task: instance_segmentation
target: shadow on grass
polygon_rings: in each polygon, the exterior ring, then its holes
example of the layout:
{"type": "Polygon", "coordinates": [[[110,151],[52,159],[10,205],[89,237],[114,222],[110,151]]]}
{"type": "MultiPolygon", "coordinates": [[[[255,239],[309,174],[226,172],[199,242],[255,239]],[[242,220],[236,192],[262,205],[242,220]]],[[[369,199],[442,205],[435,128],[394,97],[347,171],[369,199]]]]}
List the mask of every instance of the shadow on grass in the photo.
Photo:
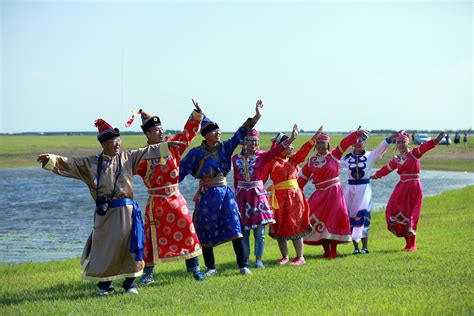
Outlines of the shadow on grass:
{"type": "Polygon", "coordinates": [[[8,293],[0,299],[3,305],[13,305],[22,304],[29,301],[37,301],[42,300],[44,301],[73,300],[89,298],[95,295],[95,287],[93,290],[89,282],[71,282],[69,283],[63,283],[52,286],[51,287],[33,290],[23,290],[17,294],[8,293]]]}

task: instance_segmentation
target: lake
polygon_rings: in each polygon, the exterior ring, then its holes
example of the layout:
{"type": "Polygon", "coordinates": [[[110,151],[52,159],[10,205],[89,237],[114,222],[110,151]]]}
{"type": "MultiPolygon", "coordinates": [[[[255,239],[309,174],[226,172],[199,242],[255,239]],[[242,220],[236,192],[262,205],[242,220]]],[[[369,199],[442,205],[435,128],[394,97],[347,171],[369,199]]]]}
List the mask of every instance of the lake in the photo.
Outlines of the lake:
{"type": "MultiPolygon", "coordinates": [[[[5,206],[4,213],[0,220],[0,263],[15,263],[29,261],[49,261],[76,257],[81,255],[84,244],[92,228],[94,205],[86,185],[80,181],[61,177],[40,168],[25,168],[23,169],[0,169],[0,203],[5,206]]],[[[425,196],[436,195],[444,191],[460,188],[470,185],[474,185],[474,178],[473,173],[436,171],[421,171],[421,178],[425,196]]],[[[398,175],[394,172],[383,179],[373,182],[373,210],[381,211],[386,204],[393,189],[398,180],[398,175]]],[[[192,200],[193,195],[197,189],[198,182],[189,176],[180,186],[181,191],[188,202],[192,200]]],[[[140,177],[135,177],[135,196],[144,212],[147,198],[147,192],[140,177]]],[[[305,193],[308,198],[314,190],[313,186],[309,184],[305,188],[305,193]]],[[[233,176],[231,172],[227,178],[229,184],[233,184],[233,176]]],[[[343,171],[341,178],[344,184],[347,178],[343,171]]],[[[194,206],[191,202],[189,207],[193,210],[194,206]]]]}

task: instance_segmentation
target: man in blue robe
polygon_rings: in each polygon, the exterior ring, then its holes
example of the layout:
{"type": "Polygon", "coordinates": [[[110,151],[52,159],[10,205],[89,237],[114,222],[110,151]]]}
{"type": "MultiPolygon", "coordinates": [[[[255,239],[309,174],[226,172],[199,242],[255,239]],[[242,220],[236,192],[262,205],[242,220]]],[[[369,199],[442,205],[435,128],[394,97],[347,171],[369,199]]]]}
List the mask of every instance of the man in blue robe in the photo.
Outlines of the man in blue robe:
{"type": "Polygon", "coordinates": [[[247,120],[229,140],[220,141],[221,131],[218,124],[205,117],[201,125],[201,134],[205,139],[200,146],[191,149],[187,155],[180,162],[180,182],[189,174],[200,180],[200,187],[194,198],[195,206],[193,218],[199,240],[202,246],[204,260],[208,270],[205,276],[211,276],[217,273],[215,266],[213,247],[226,242],[232,241],[240,273],[245,275],[251,274],[244,254],[243,235],[243,228],[234,194],[226,182],[226,177],[231,169],[231,158],[234,151],[261,117],[263,102],[259,99],[256,104],[256,113],[254,117],[247,120]]]}

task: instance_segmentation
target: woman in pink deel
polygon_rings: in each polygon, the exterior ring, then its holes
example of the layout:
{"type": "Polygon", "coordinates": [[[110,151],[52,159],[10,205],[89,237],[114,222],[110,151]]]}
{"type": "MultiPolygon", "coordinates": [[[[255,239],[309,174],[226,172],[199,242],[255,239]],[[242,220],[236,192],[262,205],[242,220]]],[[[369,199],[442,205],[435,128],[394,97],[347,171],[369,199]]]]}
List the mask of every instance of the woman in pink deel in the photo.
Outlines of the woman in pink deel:
{"type": "Polygon", "coordinates": [[[264,268],[262,259],[264,251],[264,243],[265,225],[275,223],[274,216],[266,194],[262,179],[262,175],[265,164],[279,154],[289,146],[297,136],[298,132],[296,124],[294,125],[292,135],[289,139],[287,139],[277,146],[272,147],[269,151],[264,151],[259,149],[259,132],[254,128],[248,133],[243,143],[242,153],[233,156],[232,161],[234,173],[234,183],[236,199],[241,217],[244,227],[244,249],[247,262],[250,255],[250,248],[249,241],[250,231],[253,230],[255,239],[254,254],[256,258],[255,268],[264,268]]]}
{"type": "Polygon", "coordinates": [[[316,155],[308,159],[307,163],[303,166],[301,175],[298,180],[300,188],[303,188],[310,178],[315,187],[315,191],[308,200],[310,208],[309,222],[311,226],[312,230],[308,235],[304,237],[304,243],[308,245],[322,245],[324,250],[323,258],[336,258],[337,254],[337,244],[351,242],[351,236],[350,224],[339,176],[340,172],[340,160],[344,152],[352,145],[358,142],[359,138],[363,139],[367,139],[367,132],[359,129],[345,137],[336,148],[330,151],[329,142],[330,138],[326,133],[320,132],[316,138],[316,155]]]}
{"type": "Polygon", "coordinates": [[[409,144],[409,136],[404,132],[400,132],[396,139],[396,144],[399,155],[394,156],[392,160],[373,175],[370,179],[379,179],[387,175],[396,169],[400,176],[400,180],[396,186],[388,202],[386,209],[386,215],[387,229],[398,237],[404,237],[406,241],[406,245],[403,251],[411,252],[417,250],[416,241],[416,231],[422,205],[422,185],[420,181],[420,163],[419,159],[428,151],[434,148],[445,135],[444,130],[435,138],[410,151],[409,144]]]}

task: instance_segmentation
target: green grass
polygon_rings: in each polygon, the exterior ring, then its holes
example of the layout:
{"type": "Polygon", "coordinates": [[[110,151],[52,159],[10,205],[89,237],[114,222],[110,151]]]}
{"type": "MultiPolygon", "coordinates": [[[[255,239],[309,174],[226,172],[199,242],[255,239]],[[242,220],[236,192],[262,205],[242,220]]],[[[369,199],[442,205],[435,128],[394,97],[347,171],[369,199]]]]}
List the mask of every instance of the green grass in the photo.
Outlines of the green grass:
{"type": "Polygon", "coordinates": [[[107,298],[94,298],[95,288],[93,283],[81,280],[81,272],[78,259],[47,263],[29,263],[14,265],[0,265],[0,315],[34,314],[149,314],[283,314],[287,315],[304,314],[308,315],[321,314],[403,314],[470,315],[474,313],[473,245],[472,228],[474,224],[474,186],[425,199],[418,230],[418,252],[406,253],[399,251],[405,244],[386,230],[384,213],[374,213],[370,238],[371,254],[351,256],[352,247],[348,245],[338,247],[341,256],[334,260],[321,259],[322,247],[305,247],[306,265],[300,267],[278,266],[279,252],[275,241],[267,237],[265,257],[266,270],[254,270],[251,276],[239,276],[230,242],[215,249],[218,275],[199,283],[185,272],[184,262],[164,264],[157,267],[156,284],[148,288],[140,289],[140,295],[133,297],[121,295],[120,282],[114,282],[119,293],[107,298]]]}
{"type": "MultiPolygon", "coordinates": [[[[94,154],[100,152],[100,146],[95,136],[0,136],[0,168],[8,168],[31,167],[37,166],[36,157],[38,154],[46,152],[69,156],[82,156],[94,154]]],[[[429,169],[474,172],[474,144],[471,142],[466,149],[463,145],[439,146],[426,154],[422,160],[422,169],[429,169]]],[[[124,149],[129,149],[141,147],[146,144],[145,136],[139,135],[124,135],[122,138],[122,145],[124,149]]],[[[269,149],[273,134],[262,134],[260,137],[260,145],[262,149],[269,149]]],[[[382,136],[373,136],[368,139],[366,147],[370,150],[375,148],[383,138],[382,136]]],[[[392,146],[385,155],[385,156],[375,167],[379,167],[388,162],[391,156],[397,153],[392,146]]],[[[310,138],[310,135],[300,135],[295,141],[295,147],[297,148],[310,138]]],[[[331,136],[331,145],[334,146],[341,140],[342,136],[331,136]]],[[[202,141],[202,137],[198,136],[190,147],[196,146],[202,141]]],[[[229,138],[231,134],[223,134],[222,139],[229,138]]]]}

